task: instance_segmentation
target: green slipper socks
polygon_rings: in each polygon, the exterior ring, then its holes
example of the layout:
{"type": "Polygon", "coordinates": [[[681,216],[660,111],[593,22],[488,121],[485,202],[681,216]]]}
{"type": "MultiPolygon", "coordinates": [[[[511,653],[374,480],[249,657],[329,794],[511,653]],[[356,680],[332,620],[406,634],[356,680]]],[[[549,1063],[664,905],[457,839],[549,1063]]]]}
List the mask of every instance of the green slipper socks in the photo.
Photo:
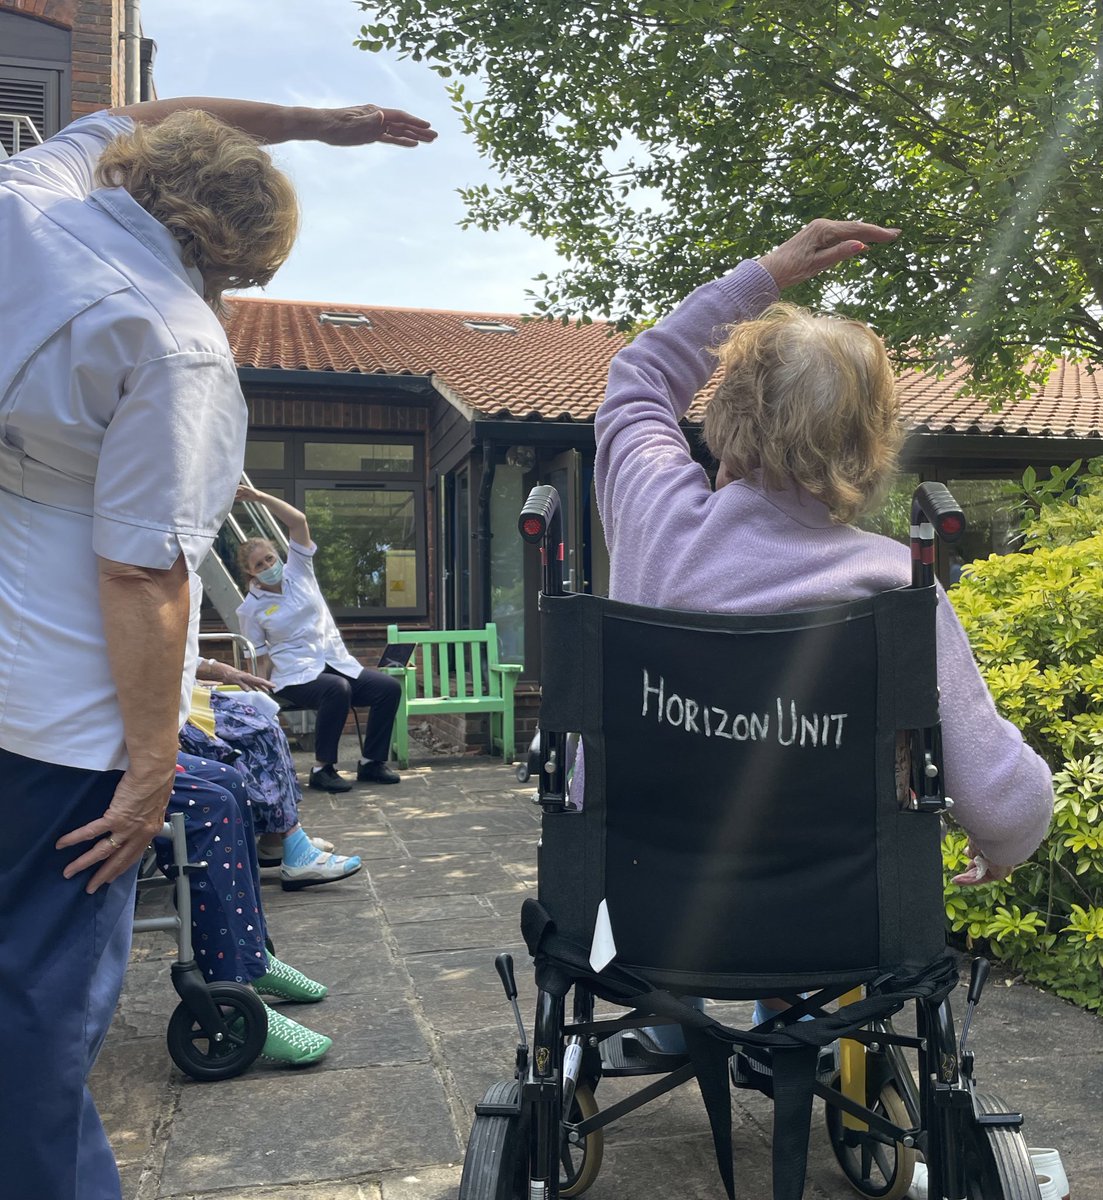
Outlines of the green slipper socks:
{"type": "Polygon", "coordinates": [[[268,1060],[298,1066],[312,1064],[323,1058],[332,1045],[332,1039],[308,1029],[265,1005],[268,1022],[268,1033],[260,1056],[268,1060]]]}
{"type": "Polygon", "coordinates": [[[253,986],[258,994],[269,996],[284,1000],[305,1003],[320,1001],[327,995],[328,987],[310,979],[301,972],[277,959],[274,955],[268,954],[268,973],[253,981],[253,986]]]}

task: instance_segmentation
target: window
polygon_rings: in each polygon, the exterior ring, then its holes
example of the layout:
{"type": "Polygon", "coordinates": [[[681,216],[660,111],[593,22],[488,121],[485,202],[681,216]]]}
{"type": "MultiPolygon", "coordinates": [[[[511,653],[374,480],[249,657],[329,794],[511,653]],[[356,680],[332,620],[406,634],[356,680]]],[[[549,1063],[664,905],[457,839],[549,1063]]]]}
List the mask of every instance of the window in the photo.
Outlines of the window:
{"type": "Polygon", "coordinates": [[[68,120],[70,103],[70,69],[72,38],[70,31],[12,11],[9,5],[0,9],[0,145],[0,158],[33,144],[38,140],[31,131],[30,125],[42,140],[52,136],[68,120]]]}
{"type": "Polygon", "coordinates": [[[501,463],[496,467],[491,495],[490,590],[490,619],[496,624],[499,640],[499,653],[502,662],[523,663],[525,654],[524,638],[525,626],[524,556],[525,544],[517,531],[518,515],[526,499],[523,487],[524,471],[519,467],[501,463]]]}
{"type": "Polygon", "coordinates": [[[339,326],[356,326],[372,328],[372,321],[363,313],[340,311],[325,311],[320,313],[318,319],[320,324],[339,326]]]}
{"type": "Polygon", "coordinates": [[[403,616],[419,616],[427,614],[424,458],[422,442],[381,435],[342,436],[317,433],[271,434],[251,434],[246,451],[246,471],[256,487],[285,497],[305,512],[318,550],[314,562],[321,589],[336,617],[392,619],[403,616]]]}
{"type": "Polygon", "coordinates": [[[1013,480],[1001,479],[947,479],[947,486],[965,515],[967,524],[966,531],[959,542],[948,548],[948,584],[957,582],[963,565],[975,560],[987,558],[991,554],[1003,555],[1019,550],[1021,537],[1020,533],[1022,489],[1013,480]]]}
{"type": "Polygon", "coordinates": [[[514,334],[518,331],[513,325],[503,322],[487,320],[465,320],[464,324],[466,328],[474,331],[492,333],[507,333],[514,334]]]}

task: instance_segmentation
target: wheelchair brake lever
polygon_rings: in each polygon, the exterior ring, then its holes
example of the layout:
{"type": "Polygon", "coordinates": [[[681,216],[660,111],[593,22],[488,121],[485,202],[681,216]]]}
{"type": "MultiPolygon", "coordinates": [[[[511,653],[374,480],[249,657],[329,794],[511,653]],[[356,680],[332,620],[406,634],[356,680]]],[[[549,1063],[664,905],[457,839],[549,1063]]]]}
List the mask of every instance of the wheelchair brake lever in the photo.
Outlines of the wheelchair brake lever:
{"type": "Polygon", "coordinates": [[[982,957],[977,957],[972,961],[970,980],[967,996],[967,1008],[959,1041],[958,1052],[959,1060],[964,1059],[966,1051],[966,1045],[974,1013],[979,1004],[982,991],[989,975],[990,967],[988,960],[982,957]]]}
{"type": "Polygon", "coordinates": [[[527,1039],[517,1000],[517,992],[512,955],[505,952],[496,956],[494,965],[512,1008],[519,1035],[520,1046],[527,1052],[528,1046],[527,1039]]]}

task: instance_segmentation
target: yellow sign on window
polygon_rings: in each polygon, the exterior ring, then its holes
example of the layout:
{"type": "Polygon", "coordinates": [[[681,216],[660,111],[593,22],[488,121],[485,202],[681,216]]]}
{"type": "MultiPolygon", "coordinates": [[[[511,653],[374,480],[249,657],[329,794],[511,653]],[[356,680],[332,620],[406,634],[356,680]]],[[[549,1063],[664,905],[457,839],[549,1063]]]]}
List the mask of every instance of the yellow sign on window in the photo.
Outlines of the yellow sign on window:
{"type": "Polygon", "coordinates": [[[417,602],[416,550],[395,550],[385,551],[385,603],[387,607],[415,607],[417,602]]]}

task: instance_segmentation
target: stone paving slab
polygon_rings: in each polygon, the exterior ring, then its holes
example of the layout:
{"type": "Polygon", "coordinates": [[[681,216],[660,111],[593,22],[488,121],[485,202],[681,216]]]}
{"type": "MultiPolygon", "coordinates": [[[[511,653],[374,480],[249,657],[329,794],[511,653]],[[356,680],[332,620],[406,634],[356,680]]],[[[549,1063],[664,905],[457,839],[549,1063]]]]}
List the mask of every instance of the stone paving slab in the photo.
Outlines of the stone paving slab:
{"type": "MultiPolygon", "coordinates": [[[[523,1019],[531,1027],[536,988],[517,926],[521,904],[534,886],[538,818],[531,785],[517,785],[510,768],[493,759],[424,760],[394,788],[357,787],[345,796],[306,791],[301,816],[309,833],[331,837],[341,853],[361,853],[366,867],[351,880],[293,893],[282,892],[277,870],[265,869],[262,896],[279,955],[329,986],[331,995],[315,1006],[278,1006],[295,1018],[334,1037],[336,1046],[322,1064],[301,1071],[259,1063],[242,1078],[202,1086],[184,1078],[169,1061],[163,1035],[176,1000],[168,975],[173,950],[165,934],[137,938],[119,1011],[93,1077],[93,1089],[119,1160],[127,1200],[455,1200],[473,1106],[490,1083],[511,1076],[517,1032],[492,962],[502,949],[514,954],[523,1019]]],[[[1025,1111],[1029,1141],[1061,1148],[1076,1200],[1103,1200],[1103,1022],[1034,988],[1005,985],[995,972],[976,1020],[972,1039],[982,1083],[1025,1111]]],[[[594,1200],[628,1200],[656,1194],[693,1200],[719,1200],[723,1195],[699,1092],[691,1083],[607,1129],[604,1166],[589,1195],[594,1200]]],[[[732,1094],[737,1184],[742,1200],[768,1198],[772,1104],[755,1092],[732,1094]]],[[[830,1155],[817,1102],[809,1164],[808,1200],[840,1200],[851,1195],[830,1155]]],[[[606,1079],[597,1091],[603,1106],[639,1087],[641,1081],[606,1079]]],[[[714,1005],[720,1018],[745,1024],[750,1005],[714,1005]]],[[[168,896],[142,898],[143,913],[170,911],[168,896]]]]}
{"type": "Polygon", "coordinates": [[[346,1177],[458,1161],[461,1146],[442,1096],[439,1077],[429,1064],[375,1067],[370,1070],[333,1070],[324,1065],[304,1071],[251,1075],[214,1086],[191,1083],[182,1088],[157,1196],[210,1191],[220,1188],[339,1181],[346,1177]],[[294,1089],[294,1119],[289,1119],[288,1092],[294,1089]]]}

